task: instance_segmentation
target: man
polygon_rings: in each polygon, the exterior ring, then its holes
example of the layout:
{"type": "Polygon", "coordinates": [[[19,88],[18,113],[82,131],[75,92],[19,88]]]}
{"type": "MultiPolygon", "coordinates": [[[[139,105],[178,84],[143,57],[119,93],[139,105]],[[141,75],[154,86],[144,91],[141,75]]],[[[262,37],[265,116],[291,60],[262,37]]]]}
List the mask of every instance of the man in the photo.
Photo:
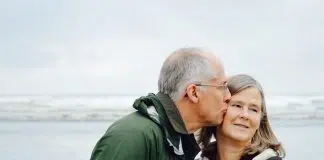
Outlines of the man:
{"type": "Polygon", "coordinates": [[[134,102],[133,106],[137,111],[126,116],[117,121],[110,126],[104,135],[97,143],[91,155],[91,160],[123,160],[132,159],[149,160],[182,159],[193,159],[200,150],[198,145],[195,140],[193,133],[200,128],[207,125],[216,125],[222,122],[224,114],[227,108],[227,104],[230,98],[227,86],[223,67],[219,59],[212,53],[199,48],[182,48],[175,51],[165,60],[160,73],[158,84],[159,91],[156,95],[152,93],[139,98],[134,102]]]}

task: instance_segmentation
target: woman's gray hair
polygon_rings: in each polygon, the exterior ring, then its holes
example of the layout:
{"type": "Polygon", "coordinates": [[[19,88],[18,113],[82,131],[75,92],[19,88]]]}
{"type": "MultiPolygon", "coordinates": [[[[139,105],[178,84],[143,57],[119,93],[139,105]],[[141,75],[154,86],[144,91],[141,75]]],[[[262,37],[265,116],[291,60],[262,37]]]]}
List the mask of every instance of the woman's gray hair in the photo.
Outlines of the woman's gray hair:
{"type": "Polygon", "coordinates": [[[188,84],[196,82],[200,82],[208,80],[214,77],[215,71],[213,71],[211,64],[207,56],[202,55],[207,52],[209,52],[201,48],[182,48],[175,51],[167,58],[162,67],[159,78],[158,83],[158,91],[169,95],[173,101],[177,101],[185,91],[188,84]]]}

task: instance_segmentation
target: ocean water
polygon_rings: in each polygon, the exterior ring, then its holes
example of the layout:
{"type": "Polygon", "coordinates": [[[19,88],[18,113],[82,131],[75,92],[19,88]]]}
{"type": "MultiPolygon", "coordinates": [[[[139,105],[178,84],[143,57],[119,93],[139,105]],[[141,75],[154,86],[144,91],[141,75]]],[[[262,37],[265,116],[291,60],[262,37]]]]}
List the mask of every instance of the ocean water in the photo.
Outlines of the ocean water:
{"type": "MultiPolygon", "coordinates": [[[[98,139],[102,136],[107,128],[111,122],[44,122],[37,121],[31,122],[19,121],[11,122],[8,121],[4,122],[0,122],[0,160],[45,160],[89,160],[93,148],[98,139]]],[[[303,160],[307,159],[312,160],[319,160],[324,158],[324,147],[322,147],[324,131],[324,120],[301,120],[297,121],[293,120],[280,120],[272,125],[276,134],[285,147],[287,154],[286,160],[303,160]]]]}
{"type": "MultiPolygon", "coordinates": [[[[91,152],[95,144],[112,122],[124,115],[133,111],[132,104],[134,100],[138,96],[0,96],[0,160],[16,160],[20,159],[33,160],[54,160],[58,159],[63,160],[86,160],[90,158],[91,152]]],[[[287,160],[318,159],[323,159],[324,155],[324,147],[322,147],[322,135],[324,135],[324,96],[275,96],[267,97],[267,108],[271,123],[277,135],[287,150],[287,160]]]]}
{"type": "Polygon", "coordinates": [[[132,102],[138,97],[134,96],[66,96],[62,96],[0,96],[0,120],[31,121],[96,121],[98,120],[113,121],[121,116],[133,111],[132,102]]]}

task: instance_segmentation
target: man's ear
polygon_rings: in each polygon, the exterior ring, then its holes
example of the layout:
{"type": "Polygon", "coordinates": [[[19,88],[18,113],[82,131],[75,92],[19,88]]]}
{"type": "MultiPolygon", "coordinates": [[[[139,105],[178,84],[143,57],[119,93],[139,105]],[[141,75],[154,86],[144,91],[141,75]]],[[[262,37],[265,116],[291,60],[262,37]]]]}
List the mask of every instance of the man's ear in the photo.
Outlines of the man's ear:
{"type": "Polygon", "coordinates": [[[191,84],[189,85],[188,85],[186,89],[187,97],[192,103],[198,103],[199,101],[199,95],[198,90],[199,92],[198,88],[199,89],[195,84],[191,84]]]}

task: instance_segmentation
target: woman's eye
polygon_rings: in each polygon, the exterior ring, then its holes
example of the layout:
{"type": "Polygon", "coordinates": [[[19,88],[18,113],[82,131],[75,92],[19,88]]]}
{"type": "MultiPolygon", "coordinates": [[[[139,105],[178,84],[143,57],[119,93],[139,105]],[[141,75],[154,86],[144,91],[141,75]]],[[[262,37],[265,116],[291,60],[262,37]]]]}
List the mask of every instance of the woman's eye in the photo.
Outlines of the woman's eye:
{"type": "Polygon", "coordinates": [[[241,108],[241,105],[236,104],[232,104],[232,106],[237,108],[241,108]]]}
{"type": "Polygon", "coordinates": [[[258,110],[254,108],[250,108],[250,110],[254,112],[258,112],[258,110]]]}

